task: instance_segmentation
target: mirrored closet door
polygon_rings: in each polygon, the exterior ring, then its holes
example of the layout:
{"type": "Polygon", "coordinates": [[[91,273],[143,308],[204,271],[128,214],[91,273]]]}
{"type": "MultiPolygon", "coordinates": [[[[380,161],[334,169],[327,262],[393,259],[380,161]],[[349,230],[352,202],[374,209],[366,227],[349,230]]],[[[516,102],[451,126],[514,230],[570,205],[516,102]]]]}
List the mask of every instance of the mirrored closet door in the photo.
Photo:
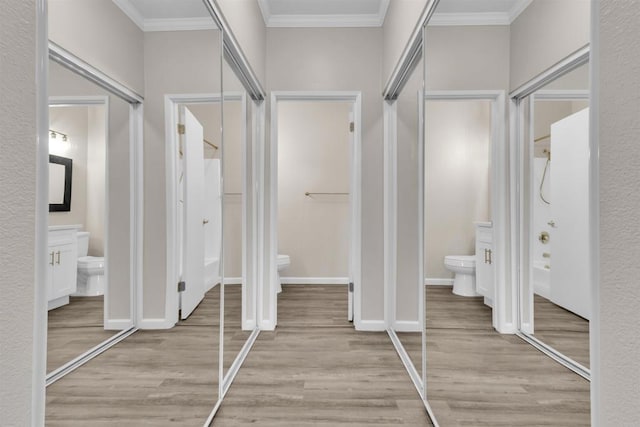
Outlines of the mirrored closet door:
{"type": "Polygon", "coordinates": [[[132,202],[133,169],[130,112],[130,102],[74,72],[66,64],[49,60],[49,149],[50,155],[49,178],[49,211],[48,308],[47,371],[51,379],[68,370],[70,362],[91,351],[96,352],[104,342],[135,326],[135,313],[133,288],[137,261],[132,242],[135,232],[132,221],[135,211],[132,202]]]}
{"type": "Polygon", "coordinates": [[[547,79],[532,92],[518,99],[521,136],[520,145],[520,173],[521,187],[519,217],[520,239],[520,331],[534,344],[560,359],[583,376],[589,377],[589,320],[591,316],[591,280],[586,266],[590,251],[591,233],[589,226],[589,77],[588,50],[574,60],[574,65],[562,67],[553,79],[547,79]]]}

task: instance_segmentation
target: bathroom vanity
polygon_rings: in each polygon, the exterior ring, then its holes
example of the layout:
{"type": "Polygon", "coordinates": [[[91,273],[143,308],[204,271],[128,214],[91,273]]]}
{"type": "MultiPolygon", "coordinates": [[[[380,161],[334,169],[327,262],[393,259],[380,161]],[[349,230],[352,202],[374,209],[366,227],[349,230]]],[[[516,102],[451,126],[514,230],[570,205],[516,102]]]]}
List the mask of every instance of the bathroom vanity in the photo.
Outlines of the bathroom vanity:
{"type": "Polygon", "coordinates": [[[79,225],[66,225],[62,226],[53,226],[49,227],[48,240],[48,263],[47,282],[48,310],[54,309],[69,303],[69,296],[76,292],[77,280],[77,254],[78,250],[77,239],[77,231],[82,227],[79,225]]]}
{"type": "Polygon", "coordinates": [[[495,286],[495,270],[493,262],[493,231],[492,222],[475,222],[476,232],[475,252],[476,256],[476,292],[483,296],[486,305],[493,307],[493,298],[495,286]]]}

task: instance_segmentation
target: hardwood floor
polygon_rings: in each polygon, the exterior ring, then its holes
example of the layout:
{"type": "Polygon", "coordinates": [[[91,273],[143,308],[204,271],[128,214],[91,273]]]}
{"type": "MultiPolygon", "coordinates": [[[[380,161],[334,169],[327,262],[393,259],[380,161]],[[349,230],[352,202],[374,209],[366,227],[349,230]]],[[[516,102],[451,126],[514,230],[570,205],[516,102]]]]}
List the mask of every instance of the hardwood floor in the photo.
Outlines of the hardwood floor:
{"type": "Polygon", "coordinates": [[[70,297],[70,304],[48,311],[47,358],[47,372],[51,372],[119,332],[112,330],[105,330],[103,326],[104,321],[103,296],[94,297],[70,297]]]}
{"type": "MultiPolygon", "coordinates": [[[[397,425],[430,426],[426,412],[386,333],[356,332],[346,318],[346,290],[340,286],[285,286],[279,300],[279,324],[276,332],[261,332],[214,420],[213,426],[302,426],[313,425],[342,426],[397,425]]],[[[589,383],[512,335],[501,335],[492,330],[490,311],[479,299],[453,296],[450,288],[429,287],[427,291],[428,400],[442,426],[581,426],[589,424],[589,383]]],[[[171,330],[141,331],[47,388],[46,426],[201,426],[217,400],[219,313],[219,289],[215,287],[190,317],[171,330]]],[[[225,292],[227,309],[239,310],[239,293],[230,286],[225,292]]]]}
{"type": "Polygon", "coordinates": [[[589,321],[567,310],[538,295],[534,295],[534,325],[535,331],[534,336],[543,342],[588,368],[589,364],[589,321]]]}
{"type": "Polygon", "coordinates": [[[397,355],[386,333],[357,332],[346,319],[347,307],[346,288],[341,286],[284,285],[278,304],[279,323],[276,332],[262,332],[245,362],[214,420],[213,426],[239,426],[250,425],[271,426],[367,426],[371,425],[388,426],[404,425],[419,426],[431,426],[419,397],[397,355]]]}
{"type": "Polygon", "coordinates": [[[447,426],[588,426],[590,422],[590,388],[588,382],[538,351],[514,335],[504,335],[496,333],[491,326],[491,310],[484,305],[481,298],[470,298],[453,295],[450,287],[427,287],[427,365],[428,399],[440,424],[447,426]]]}

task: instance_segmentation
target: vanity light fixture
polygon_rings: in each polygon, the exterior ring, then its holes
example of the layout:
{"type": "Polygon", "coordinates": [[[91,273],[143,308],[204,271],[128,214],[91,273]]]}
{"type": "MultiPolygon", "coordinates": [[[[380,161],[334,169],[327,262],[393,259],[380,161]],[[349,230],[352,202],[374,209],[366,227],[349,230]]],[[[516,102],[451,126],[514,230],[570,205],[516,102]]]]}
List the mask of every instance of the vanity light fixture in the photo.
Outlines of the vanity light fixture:
{"type": "Polygon", "coordinates": [[[56,139],[58,135],[60,135],[63,142],[67,142],[68,140],[68,135],[61,132],[50,129],[49,128],[50,135],[50,139],[56,139]]]}

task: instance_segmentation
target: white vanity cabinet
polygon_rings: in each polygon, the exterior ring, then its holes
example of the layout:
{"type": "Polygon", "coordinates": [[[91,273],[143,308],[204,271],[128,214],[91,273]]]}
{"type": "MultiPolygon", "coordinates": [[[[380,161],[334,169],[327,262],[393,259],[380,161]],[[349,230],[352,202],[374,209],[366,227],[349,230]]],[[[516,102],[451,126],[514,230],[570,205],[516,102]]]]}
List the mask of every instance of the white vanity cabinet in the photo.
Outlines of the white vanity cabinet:
{"type": "Polygon", "coordinates": [[[47,259],[48,265],[47,285],[48,303],[48,309],[50,310],[69,303],[69,295],[76,293],[77,283],[77,261],[78,255],[77,232],[80,226],[53,226],[49,228],[48,243],[48,255],[47,259]]]}
{"type": "Polygon", "coordinates": [[[493,230],[491,222],[475,222],[476,232],[476,240],[475,244],[476,262],[476,292],[484,297],[485,304],[492,306],[493,302],[495,285],[495,276],[493,260],[493,230]]]}

